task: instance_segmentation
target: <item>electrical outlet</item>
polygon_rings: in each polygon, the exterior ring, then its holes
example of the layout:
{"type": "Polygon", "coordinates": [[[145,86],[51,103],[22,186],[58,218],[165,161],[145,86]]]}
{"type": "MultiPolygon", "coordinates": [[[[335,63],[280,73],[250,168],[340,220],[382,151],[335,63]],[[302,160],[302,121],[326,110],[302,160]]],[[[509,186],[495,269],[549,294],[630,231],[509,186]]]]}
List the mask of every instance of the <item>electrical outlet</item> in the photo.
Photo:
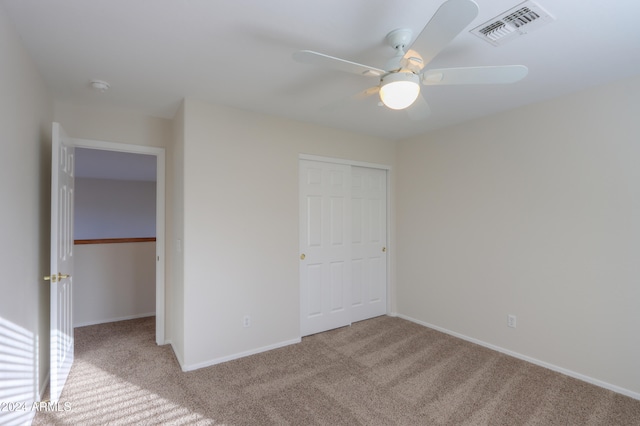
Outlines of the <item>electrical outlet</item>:
{"type": "Polygon", "coordinates": [[[511,328],[516,328],[516,316],[514,315],[508,315],[507,322],[507,326],[511,328]]]}
{"type": "Polygon", "coordinates": [[[246,328],[251,326],[251,317],[249,315],[245,315],[243,318],[243,327],[245,327],[246,328]]]}

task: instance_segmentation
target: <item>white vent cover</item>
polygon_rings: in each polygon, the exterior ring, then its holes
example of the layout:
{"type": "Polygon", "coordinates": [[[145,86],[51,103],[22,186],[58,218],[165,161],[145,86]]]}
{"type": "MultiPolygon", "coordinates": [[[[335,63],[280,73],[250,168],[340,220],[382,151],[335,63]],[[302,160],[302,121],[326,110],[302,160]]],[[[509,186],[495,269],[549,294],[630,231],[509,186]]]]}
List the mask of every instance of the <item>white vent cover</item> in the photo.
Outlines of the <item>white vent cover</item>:
{"type": "Polygon", "coordinates": [[[556,19],[533,1],[528,0],[488,21],[470,31],[472,33],[493,45],[498,46],[517,37],[525,34],[555,20],[556,19]]]}

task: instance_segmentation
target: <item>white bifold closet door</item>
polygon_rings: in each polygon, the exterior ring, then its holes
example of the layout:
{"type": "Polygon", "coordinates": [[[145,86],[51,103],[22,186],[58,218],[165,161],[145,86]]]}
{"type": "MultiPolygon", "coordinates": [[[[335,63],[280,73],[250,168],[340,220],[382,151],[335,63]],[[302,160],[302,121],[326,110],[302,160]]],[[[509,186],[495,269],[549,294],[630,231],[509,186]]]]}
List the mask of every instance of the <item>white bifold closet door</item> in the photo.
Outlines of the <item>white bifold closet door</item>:
{"type": "Polygon", "coordinates": [[[386,314],[387,275],[386,268],[386,170],[300,159],[300,245],[301,335],[308,335],[348,325],[352,322],[386,314]]]}

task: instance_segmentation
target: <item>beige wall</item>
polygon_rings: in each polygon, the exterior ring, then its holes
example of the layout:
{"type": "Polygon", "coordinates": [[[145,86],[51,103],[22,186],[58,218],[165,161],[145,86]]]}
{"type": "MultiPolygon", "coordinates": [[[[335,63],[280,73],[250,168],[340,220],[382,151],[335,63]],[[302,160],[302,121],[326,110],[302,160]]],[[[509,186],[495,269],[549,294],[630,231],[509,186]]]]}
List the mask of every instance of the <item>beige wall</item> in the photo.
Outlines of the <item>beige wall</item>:
{"type": "MultiPolygon", "coordinates": [[[[31,59],[27,55],[13,26],[0,4],[0,113],[0,126],[2,130],[0,164],[0,194],[2,198],[0,210],[0,223],[2,227],[2,252],[0,268],[6,275],[0,282],[0,353],[13,354],[23,360],[20,366],[23,374],[14,387],[6,380],[0,380],[0,392],[3,401],[25,402],[27,406],[40,399],[49,370],[49,287],[42,277],[49,274],[49,211],[52,104],[44,83],[31,59]],[[20,339],[20,345],[12,346],[16,339],[20,339]]],[[[28,423],[34,412],[9,412],[2,410],[0,414],[0,424],[28,423]]],[[[13,371],[12,357],[1,357],[0,371],[13,371]]]]}
{"type": "Polygon", "coordinates": [[[168,147],[172,140],[172,124],[171,120],[146,115],[133,111],[112,108],[78,105],[59,102],[54,103],[54,119],[62,125],[68,135],[72,138],[91,139],[95,140],[158,147],[168,147]]]}
{"type": "Polygon", "coordinates": [[[640,78],[635,78],[467,123],[400,143],[398,153],[398,283],[398,312],[402,315],[526,356],[614,389],[630,391],[640,398],[640,283],[640,78]],[[507,328],[507,314],[517,315],[517,329],[507,328]]]}
{"type": "Polygon", "coordinates": [[[248,352],[291,342],[300,337],[299,322],[298,155],[302,153],[391,165],[395,164],[395,144],[379,139],[204,103],[196,100],[187,100],[185,106],[184,191],[184,260],[185,352],[184,367],[191,368],[216,362],[248,352]],[[241,322],[244,315],[252,315],[252,326],[244,329],[241,322]]]}

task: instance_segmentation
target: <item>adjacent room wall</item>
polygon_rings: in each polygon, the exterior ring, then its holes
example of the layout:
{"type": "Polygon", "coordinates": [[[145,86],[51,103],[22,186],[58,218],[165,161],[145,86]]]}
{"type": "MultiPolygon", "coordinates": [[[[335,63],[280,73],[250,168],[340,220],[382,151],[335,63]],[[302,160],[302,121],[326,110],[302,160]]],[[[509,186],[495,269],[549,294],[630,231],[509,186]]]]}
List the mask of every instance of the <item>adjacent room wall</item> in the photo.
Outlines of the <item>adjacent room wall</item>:
{"type": "Polygon", "coordinates": [[[398,260],[397,307],[399,314],[545,363],[640,398],[640,337],[640,284],[640,94],[640,77],[623,81],[482,119],[402,142],[398,151],[398,260]],[[507,328],[507,314],[517,315],[517,328],[507,328]]]}
{"type": "Polygon", "coordinates": [[[130,238],[156,237],[156,182],[81,178],[76,178],[75,182],[74,235],[75,240],[85,239],[130,238]]]}
{"type": "MultiPolygon", "coordinates": [[[[153,315],[155,314],[155,242],[121,242],[117,243],[82,244],[74,246],[75,262],[75,272],[73,302],[74,327],[153,315]]],[[[98,239],[155,237],[156,225],[156,182],[75,178],[74,232],[76,240],[98,239]]]]}
{"type": "MultiPolygon", "coordinates": [[[[0,282],[0,353],[13,355],[19,359],[21,375],[14,381],[0,380],[0,401],[19,403],[24,402],[28,408],[35,401],[39,401],[48,377],[49,367],[49,285],[42,278],[49,273],[49,219],[52,104],[44,82],[22,45],[13,25],[0,4],[0,127],[2,131],[0,163],[0,192],[2,199],[0,218],[2,229],[2,255],[0,259],[0,268],[6,275],[0,282]]],[[[0,424],[28,424],[34,415],[33,411],[10,411],[2,410],[0,414],[0,424]]],[[[16,366],[11,357],[3,356],[0,362],[0,371],[14,371],[16,366]]]]}
{"type": "Polygon", "coordinates": [[[304,153],[389,165],[395,164],[395,144],[380,139],[205,103],[190,99],[185,102],[184,141],[184,314],[184,353],[183,368],[189,369],[210,364],[260,350],[297,341],[300,337],[299,318],[298,155],[304,153]],[[241,320],[245,314],[252,316],[252,326],[244,329],[241,320]]]}

